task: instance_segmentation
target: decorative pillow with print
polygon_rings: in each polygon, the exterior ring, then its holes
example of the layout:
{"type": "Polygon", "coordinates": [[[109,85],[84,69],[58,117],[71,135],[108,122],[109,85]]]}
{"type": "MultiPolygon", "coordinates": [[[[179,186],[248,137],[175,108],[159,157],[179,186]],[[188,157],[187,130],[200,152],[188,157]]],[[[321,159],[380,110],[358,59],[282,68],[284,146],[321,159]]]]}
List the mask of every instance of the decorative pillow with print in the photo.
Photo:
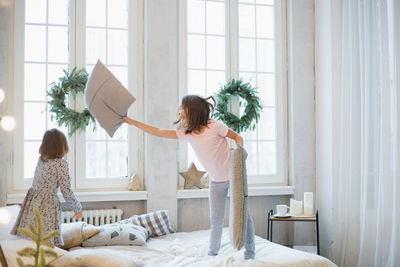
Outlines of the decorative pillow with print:
{"type": "Polygon", "coordinates": [[[100,232],[83,242],[82,245],[84,247],[109,246],[114,245],[134,245],[141,246],[145,245],[149,235],[148,231],[144,228],[138,225],[133,224],[121,223],[115,223],[113,224],[108,224],[98,227],[100,228],[100,232]]]}

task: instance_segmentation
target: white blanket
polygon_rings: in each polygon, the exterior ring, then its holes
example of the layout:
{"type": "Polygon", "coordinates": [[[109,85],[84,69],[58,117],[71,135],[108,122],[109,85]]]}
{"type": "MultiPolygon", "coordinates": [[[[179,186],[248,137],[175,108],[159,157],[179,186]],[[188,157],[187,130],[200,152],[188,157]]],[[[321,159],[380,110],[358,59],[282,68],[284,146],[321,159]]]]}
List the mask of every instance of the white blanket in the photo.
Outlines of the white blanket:
{"type": "Polygon", "coordinates": [[[268,241],[256,236],[255,242],[256,248],[256,253],[255,260],[243,260],[243,250],[237,251],[232,248],[229,242],[229,233],[228,229],[224,229],[220,251],[218,257],[207,256],[209,234],[209,230],[196,231],[192,232],[182,232],[149,239],[146,247],[136,246],[117,246],[86,248],[77,247],[73,249],[67,254],[51,263],[55,266],[94,266],[98,267],[107,266],[133,266],[161,266],[172,267],[189,266],[193,267],[198,266],[211,266],[222,267],[247,266],[256,267],[260,266],[283,267],[313,267],[311,266],[328,267],[335,266],[332,262],[320,256],[288,248],[268,241]]]}

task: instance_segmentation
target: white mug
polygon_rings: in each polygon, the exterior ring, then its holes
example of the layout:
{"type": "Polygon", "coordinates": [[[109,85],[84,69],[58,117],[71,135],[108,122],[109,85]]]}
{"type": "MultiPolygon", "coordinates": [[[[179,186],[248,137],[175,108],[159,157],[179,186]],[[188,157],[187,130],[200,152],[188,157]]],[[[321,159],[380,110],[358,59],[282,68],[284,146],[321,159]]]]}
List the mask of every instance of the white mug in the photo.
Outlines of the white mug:
{"type": "Polygon", "coordinates": [[[285,216],[287,215],[287,211],[289,207],[286,205],[276,205],[276,215],[279,216],[285,216]]]}

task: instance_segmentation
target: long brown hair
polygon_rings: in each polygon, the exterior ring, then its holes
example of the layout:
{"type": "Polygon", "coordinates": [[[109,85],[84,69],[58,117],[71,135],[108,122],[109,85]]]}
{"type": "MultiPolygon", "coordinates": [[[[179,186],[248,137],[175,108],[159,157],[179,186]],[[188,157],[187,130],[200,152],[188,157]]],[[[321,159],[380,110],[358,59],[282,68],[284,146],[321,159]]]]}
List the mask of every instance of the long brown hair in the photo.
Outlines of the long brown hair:
{"type": "Polygon", "coordinates": [[[64,134],[59,130],[55,128],[49,130],[47,130],[44,135],[42,141],[42,143],[39,149],[40,157],[41,161],[48,161],[49,159],[62,158],[68,153],[69,149],[67,140],[64,134]]]}
{"type": "Polygon", "coordinates": [[[187,95],[182,98],[181,108],[185,115],[185,121],[183,126],[182,116],[176,121],[173,123],[180,124],[185,130],[185,134],[190,134],[188,133],[196,132],[201,130],[203,126],[207,126],[208,123],[212,116],[214,109],[216,103],[214,97],[211,96],[206,98],[203,98],[197,95],[187,95]],[[211,99],[214,103],[214,105],[207,101],[207,100],[211,99]]]}

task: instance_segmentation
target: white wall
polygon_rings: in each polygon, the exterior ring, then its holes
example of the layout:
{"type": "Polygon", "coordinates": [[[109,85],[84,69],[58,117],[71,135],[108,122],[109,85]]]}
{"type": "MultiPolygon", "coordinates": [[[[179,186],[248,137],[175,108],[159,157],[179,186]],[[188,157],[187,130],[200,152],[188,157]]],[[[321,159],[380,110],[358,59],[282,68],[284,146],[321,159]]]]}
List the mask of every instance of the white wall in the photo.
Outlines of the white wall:
{"type": "MultiPolygon", "coordinates": [[[[176,112],[178,104],[177,94],[178,90],[178,34],[177,30],[178,22],[178,8],[177,1],[165,0],[146,0],[144,12],[145,22],[145,83],[144,87],[145,95],[145,122],[151,125],[155,125],[161,128],[173,129],[172,121],[176,120],[176,112]]],[[[177,224],[177,202],[176,198],[178,177],[177,176],[177,141],[146,135],[145,138],[145,166],[146,188],[148,192],[147,208],[149,212],[159,209],[168,209],[174,224],[177,224]]]]}
{"type": "MultiPolygon", "coordinates": [[[[315,83],[314,76],[314,0],[289,0],[287,4],[288,6],[288,45],[288,114],[289,158],[289,177],[290,181],[296,188],[296,192],[294,198],[298,200],[303,200],[304,192],[315,192],[315,118],[314,87],[315,83]]],[[[294,244],[301,245],[309,245],[314,243],[316,231],[313,224],[307,223],[295,223],[293,232],[294,236],[294,244]]]]}
{"type": "Polygon", "coordinates": [[[317,207],[322,211],[320,214],[320,230],[321,254],[332,259],[332,225],[336,222],[332,215],[332,188],[337,174],[338,136],[337,117],[339,113],[338,111],[340,72],[340,54],[341,8],[341,1],[327,0],[316,0],[315,5],[315,12],[316,26],[315,30],[316,64],[316,162],[317,207]]]}
{"type": "MultiPolygon", "coordinates": [[[[10,90],[10,82],[8,78],[9,70],[8,65],[9,57],[8,52],[9,54],[9,22],[9,13],[10,9],[9,6],[11,2],[8,0],[0,0],[0,87],[6,92],[6,97],[4,101],[0,105],[0,116],[7,114],[9,103],[11,103],[10,90]]],[[[0,129],[0,206],[4,206],[6,202],[7,182],[7,171],[9,155],[8,152],[9,148],[10,140],[12,134],[6,132],[0,129]]]]}
{"type": "MultiPolygon", "coordinates": [[[[191,231],[201,229],[208,229],[210,225],[208,199],[183,199],[178,201],[178,229],[181,231],[191,231]]],[[[267,232],[267,212],[278,204],[288,204],[288,196],[261,196],[257,197],[249,197],[249,206],[250,214],[254,222],[256,235],[266,238],[267,232]]],[[[273,241],[283,245],[291,244],[292,240],[291,233],[291,225],[287,223],[274,223],[273,230],[273,241]]],[[[224,225],[226,228],[229,224],[228,220],[229,214],[229,201],[227,201],[224,225]]]]}

